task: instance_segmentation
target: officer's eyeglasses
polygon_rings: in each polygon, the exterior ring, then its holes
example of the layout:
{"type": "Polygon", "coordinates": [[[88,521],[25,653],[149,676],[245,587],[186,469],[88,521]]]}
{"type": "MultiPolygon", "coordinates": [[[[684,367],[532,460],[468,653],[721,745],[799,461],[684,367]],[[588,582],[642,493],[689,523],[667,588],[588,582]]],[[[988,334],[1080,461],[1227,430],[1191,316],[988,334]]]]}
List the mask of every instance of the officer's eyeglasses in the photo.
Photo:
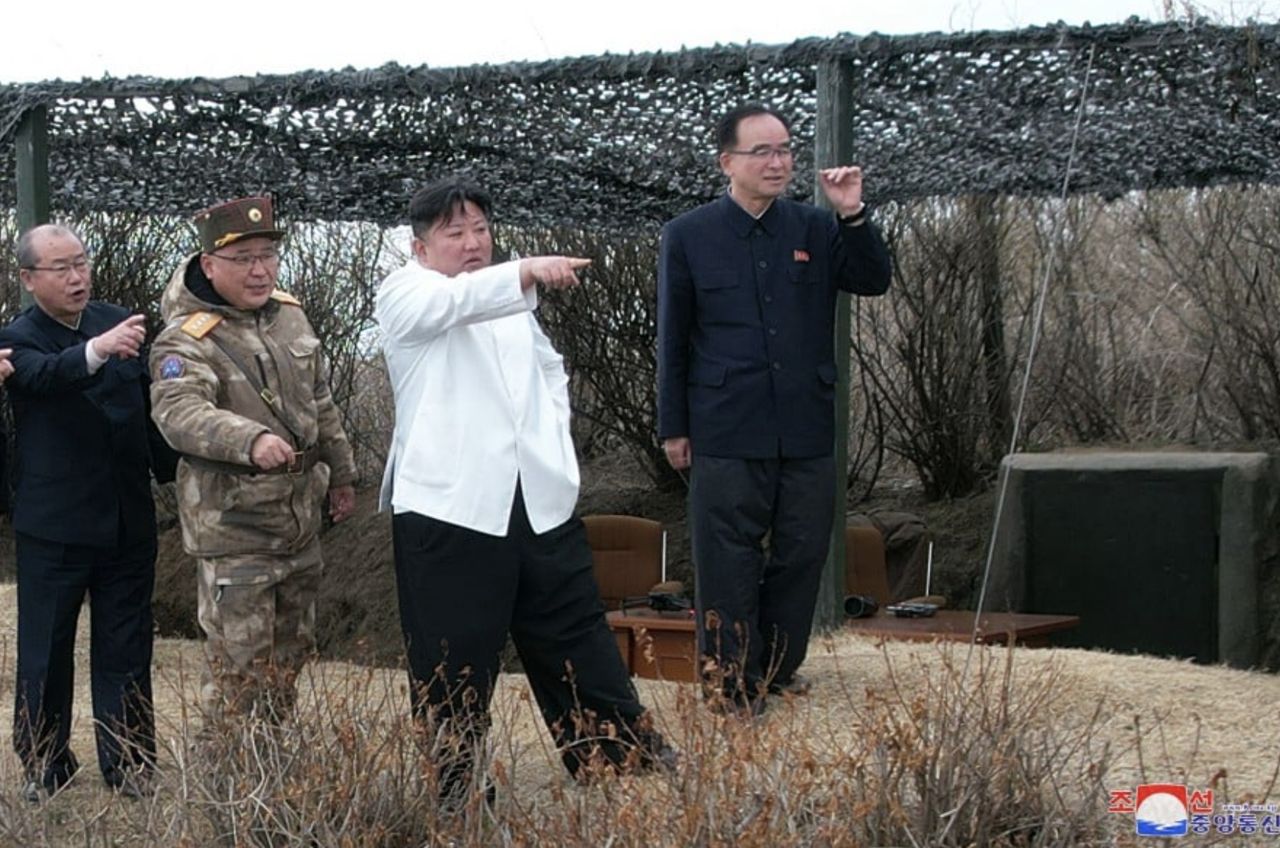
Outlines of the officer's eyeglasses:
{"type": "Polygon", "coordinates": [[[281,255],[279,251],[274,250],[258,254],[247,254],[227,255],[214,252],[209,255],[231,263],[241,270],[249,271],[257,263],[261,263],[263,267],[269,269],[273,267],[280,261],[281,255]]]}
{"type": "Polygon", "coordinates": [[[60,262],[47,266],[25,266],[26,270],[46,272],[65,278],[70,276],[74,273],[85,273],[91,270],[92,266],[91,260],[84,255],[68,262],[60,262]]]}
{"type": "Polygon", "coordinates": [[[794,154],[794,147],[790,144],[776,146],[758,145],[749,149],[732,149],[725,151],[731,154],[746,156],[755,161],[764,162],[772,160],[775,156],[784,161],[792,159],[794,154]]]}

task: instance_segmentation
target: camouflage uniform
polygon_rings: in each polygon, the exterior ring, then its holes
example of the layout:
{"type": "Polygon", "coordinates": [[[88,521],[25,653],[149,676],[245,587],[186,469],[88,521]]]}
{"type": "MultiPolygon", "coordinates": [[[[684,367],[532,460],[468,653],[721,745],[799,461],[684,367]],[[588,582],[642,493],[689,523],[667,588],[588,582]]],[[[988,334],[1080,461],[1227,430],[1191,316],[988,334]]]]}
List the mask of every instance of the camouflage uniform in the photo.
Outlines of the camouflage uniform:
{"type": "Polygon", "coordinates": [[[353,455],[328,387],[317,338],[297,300],[277,290],[261,309],[247,310],[203,301],[187,285],[190,273],[202,277],[197,253],[180,264],[164,294],[161,307],[166,325],[154,342],[151,353],[153,418],[166,439],[183,455],[177,471],[177,494],[185,549],[198,559],[199,621],[205,633],[208,662],[202,693],[206,705],[216,717],[226,710],[243,713],[255,707],[287,714],[293,703],[296,675],[315,647],[314,610],[322,566],[318,537],[327,490],[355,482],[353,455]],[[251,445],[267,430],[292,443],[302,459],[292,473],[261,473],[252,466],[251,445]],[[276,397],[280,417],[273,413],[237,363],[216,345],[215,338],[238,356],[276,397]]]}

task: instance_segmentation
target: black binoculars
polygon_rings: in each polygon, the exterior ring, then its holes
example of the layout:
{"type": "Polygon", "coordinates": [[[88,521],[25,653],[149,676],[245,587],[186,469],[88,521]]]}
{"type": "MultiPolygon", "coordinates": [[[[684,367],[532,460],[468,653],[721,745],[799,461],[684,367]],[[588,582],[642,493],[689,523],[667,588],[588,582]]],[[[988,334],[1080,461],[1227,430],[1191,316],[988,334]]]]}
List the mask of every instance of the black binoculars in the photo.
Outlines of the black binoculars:
{"type": "Polygon", "coordinates": [[[878,611],[878,605],[873,597],[853,594],[845,597],[844,604],[845,613],[848,617],[857,618],[871,617],[878,611]]]}

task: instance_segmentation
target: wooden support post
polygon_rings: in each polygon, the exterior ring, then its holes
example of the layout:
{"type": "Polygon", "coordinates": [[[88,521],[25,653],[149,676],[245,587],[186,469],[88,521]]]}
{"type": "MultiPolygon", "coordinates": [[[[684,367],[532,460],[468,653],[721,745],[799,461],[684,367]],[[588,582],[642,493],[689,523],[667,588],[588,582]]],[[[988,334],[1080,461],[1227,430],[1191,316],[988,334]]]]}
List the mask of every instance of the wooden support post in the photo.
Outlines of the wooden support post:
{"type": "MultiPolygon", "coordinates": [[[[48,147],[47,138],[48,116],[46,107],[39,106],[29,110],[23,115],[15,136],[17,223],[20,232],[49,221],[50,201],[48,170],[48,147]]],[[[28,292],[21,290],[21,303],[24,308],[32,302],[28,292]]]]}
{"type": "Polygon", "coordinates": [[[990,445],[992,466],[998,466],[1010,447],[1013,430],[1012,402],[1010,396],[1008,359],[1004,331],[1004,316],[1000,260],[1000,224],[995,197],[989,193],[970,197],[966,200],[975,228],[972,245],[976,255],[977,276],[981,294],[982,352],[987,411],[991,436],[990,445]]]}
{"type": "MultiPolygon", "coordinates": [[[[815,629],[828,630],[843,623],[843,600],[845,592],[845,550],[844,537],[848,456],[850,356],[850,296],[842,291],[837,297],[835,329],[835,349],[837,377],[835,388],[835,510],[832,534],[814,619],[815,629]]],[[[853,78],[852,66],[848,61],[824,60],[817,67],[817,107],[815,137],[815,169],[851,163],[853,152],[852,136],[853,78]]],[[[814,200],[820,207],[829,208],[814,172],[814,200]]]]}

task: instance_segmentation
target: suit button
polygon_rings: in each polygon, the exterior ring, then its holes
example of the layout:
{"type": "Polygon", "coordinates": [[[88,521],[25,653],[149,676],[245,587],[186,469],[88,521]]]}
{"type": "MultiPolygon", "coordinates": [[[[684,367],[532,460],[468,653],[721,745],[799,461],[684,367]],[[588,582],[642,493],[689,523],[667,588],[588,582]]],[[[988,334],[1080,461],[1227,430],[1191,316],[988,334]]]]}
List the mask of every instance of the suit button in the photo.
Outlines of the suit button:
{"type": "Polygon", "coordinates": [[[760,269],[767,269],[768,265],[767,261],[763,260],[759,260],[757,264],[760,269]]]}
{"type": "Polygon", "coordinates": [[[770,336],[776,336],[777,332],[776,328],[772,328],[767,329],[770,336]]]}
{"type": "Polygon", "coordinates": [[[779,362],[774,362],[772,366],[775,371],[779,371],[782,370],[782,364],[779,362]]]}
{"type": "Polygon", "coordinates": [[[765,295],[763,299],[765,303],[772,303],[773,299],[771,295],[765,295]]]}

